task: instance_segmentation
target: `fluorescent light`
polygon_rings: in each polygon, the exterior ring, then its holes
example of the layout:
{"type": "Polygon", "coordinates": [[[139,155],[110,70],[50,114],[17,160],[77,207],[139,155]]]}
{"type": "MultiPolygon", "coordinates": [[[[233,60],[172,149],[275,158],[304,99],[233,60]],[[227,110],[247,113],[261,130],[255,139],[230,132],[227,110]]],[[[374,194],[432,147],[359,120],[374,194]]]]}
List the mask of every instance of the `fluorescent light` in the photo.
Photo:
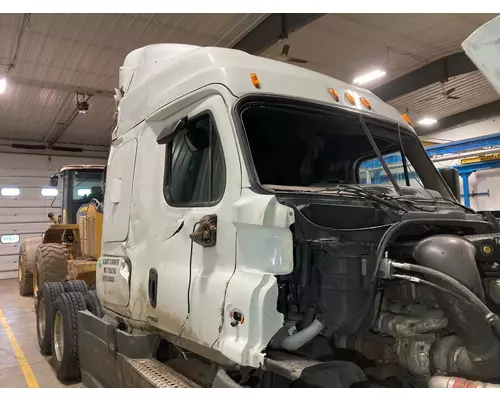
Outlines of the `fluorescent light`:
{"type": "Polygon", "coordinates": [[[0,236],[0,242],[3,244],[13,244],[18,243],[20,239],[19,235],[15,234],[11,235],[4,235],[0,236]]]}
{"type": "Polygon", "coordinates": [[[20,193],[20,189],[18,188],[3,188],[0,190],[0,194],[3,196],[18,196],[20,193]]]}
{"type": "Polygon", "coordinates": [[[435,118],[431,117],[424,117],[418,121],[418,124],[421,125],[428,126],[433,125],[437,123],[437,121],[435,118]]]}
{"type": "Polygon", "coordinates": [[[0,78],[0,94],[4,93],[6,89],[6,82],[7,84],[6,78],[0,78]]]}
{"type": "Polygon", "coordinates": [[[58,192],[59,191],[55,188],[44,188],[42,189],[41,190],[41,195],[45,197],[53,197],[57,196],[58,192]]]}
{"type": "Polygon", "coordinates": [[[371,72],[364,75],[358,77],[353,80],[353,84],[357,84],[361,85],[379,78],[385,76],[387,72],[378,69],[376,70],[371,72]]]}

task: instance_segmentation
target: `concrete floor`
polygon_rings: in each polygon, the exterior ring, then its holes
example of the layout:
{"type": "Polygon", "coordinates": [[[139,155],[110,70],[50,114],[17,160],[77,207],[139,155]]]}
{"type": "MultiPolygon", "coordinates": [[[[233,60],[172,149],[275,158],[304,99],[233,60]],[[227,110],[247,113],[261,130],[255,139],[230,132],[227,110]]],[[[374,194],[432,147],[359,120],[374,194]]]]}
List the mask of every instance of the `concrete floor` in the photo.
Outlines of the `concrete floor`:
{"type": "MultiPolygon", "coordinates": [[[[81,384],[65,385],[59,382],[50,363],[50,357],[45,357],[40,354],[37,341],[34,302],[31,297],[20,297],[17,280],[0,280],[0,308],[29,366],[24,368],[24,372],[31,370],[36,380],[35,387],[48,388],[81,387],[81,384]]],[[[17,359],[7,332],[0,322],[0,388],[24,388],[29,387],[21,366],[22,360],[17,359]]]]}

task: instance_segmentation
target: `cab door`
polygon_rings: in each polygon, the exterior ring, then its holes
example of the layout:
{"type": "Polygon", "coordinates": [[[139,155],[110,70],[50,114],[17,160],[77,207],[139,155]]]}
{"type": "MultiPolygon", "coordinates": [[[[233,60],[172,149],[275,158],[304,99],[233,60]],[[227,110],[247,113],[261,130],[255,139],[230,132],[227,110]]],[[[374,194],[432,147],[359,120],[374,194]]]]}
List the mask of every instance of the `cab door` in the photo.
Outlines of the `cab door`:
{"type": "Polygon", "coordinates": [[[172,332],[171,315],[175,312],[175,324],[179,327],[178,336],[209,347],[217,341],[222,325],[224,299],[227,285],[234,271],[235,262],[236,231],[232,221],[232,205],[238,200],[241,190],[241,172],[235,139],[230,121],[227,107],[221,96],[215,95],[202,102],[186,114],[181,126],[166,147],[164,195],[169,208],[176,211],[177,218],[182,219],[182,229],[177,233],[175,254],[163,254],[164,266],[158,273],[158,301],[167,307],[156,309],[159,327],[172,332]],[[183,263],[171,258],[182,256],[183,263]],[[198,234],[205,229],[206,236],[198,234]],[[168,302],[161,297],[170,297],[168,302]]]}

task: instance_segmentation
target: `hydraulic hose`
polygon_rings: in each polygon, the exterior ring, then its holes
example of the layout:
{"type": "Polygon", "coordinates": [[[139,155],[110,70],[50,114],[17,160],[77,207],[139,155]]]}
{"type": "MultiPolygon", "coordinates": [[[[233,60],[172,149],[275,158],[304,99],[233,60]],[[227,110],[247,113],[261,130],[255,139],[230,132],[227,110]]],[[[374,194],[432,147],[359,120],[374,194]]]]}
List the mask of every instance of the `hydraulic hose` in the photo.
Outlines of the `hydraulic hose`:
{"type": "Polygon", "coordinates": [[[411,275],[390,274],[391,276],[429,285],[437,291],[437,300],[455,331],[455,335],[444,337],[437,342],[433,351],[432,361],[434,368],[471,379],[489,379],[498,378],[499,374],[498,367],[500,351],[499,337],[500,333],[500,319],[483,302],[480,298],[459,281],[441,271],[415,264],[397,262],[392,260],[388,260],[388,266],[392,269],[400,269],[405,271],[414,272],[429,276],[430,282],[411,275]],[[454,302],[453,298],[461,299],[461,303],[454,302]],[[443,281],[443,286],[438,283],[443,281]]]}
{"type": "Polygon", "coordinates": [[[391,276],[395,278],[401,279],[416,283],[423,284],[432,288],[443,292],[463,302],[465,302],[473,306],[476,310],[482,314],[484,314],[482,309],[477,306],[477,304],[470,302],[471,301],[461,294],[448,289],[444,287],[434,283],[418,277],[412,275],[392,274],[391,276]]]}
{"type": "MultiPolygon", "coordinates": [[[[413,272],[417,272],[435,277],[446,282],[456,289],[464,299],[465,299],[481,313],[486,321],[493,329],[493,331],[497,339],[500,340],[500,317],[494,313],[471,291],[465,286],[453,278],[439,271],[426,267],[414,264],[406,263],[402,263],[391,260],[389,260],[391,267],[413,272]]],[[[431,286],[431,285],[439,286],[423,280],[421,283],[431,286]]],[[[436,287],[436,289],[443,291],[446,288],[436,287]]],[[[445,293],[449,294],[447,288],[445,293]]],[[[455,294],[452,295],[456,297],[455,294]]]]}
{"type": "Polygon", "coordinates": [[[389,265],[395,268],[408,271],[421,273],[425,275],[429,275],[444,281],[454,288],[468,300],[478,308],[485,317],[489,324],[491,319],[495,317],[498,318],[477,296],[464,285],[455,279],[439,271],[426,267],[415,264],[403,263],[391,260],[389,265]]]}
{"type": "Polygon", "coordinates": [[[394,224],[387,229],[383,235],[377,247],[374,273],[371,281],[374,282],[378,279],[378,274],[387,247],[390,241],[398,237],[403,230],[412,225],[419,226],[423,226],[427,225],[434,226],[461,226],[459,227],[467,226],[475,229],[478,233],[491,232],[492,225],[488,222],[471,221],[450,219],[437,219],[435,218],[431,219],[424,218],[420,219],[410,219],[401,221],[394,224]]]}

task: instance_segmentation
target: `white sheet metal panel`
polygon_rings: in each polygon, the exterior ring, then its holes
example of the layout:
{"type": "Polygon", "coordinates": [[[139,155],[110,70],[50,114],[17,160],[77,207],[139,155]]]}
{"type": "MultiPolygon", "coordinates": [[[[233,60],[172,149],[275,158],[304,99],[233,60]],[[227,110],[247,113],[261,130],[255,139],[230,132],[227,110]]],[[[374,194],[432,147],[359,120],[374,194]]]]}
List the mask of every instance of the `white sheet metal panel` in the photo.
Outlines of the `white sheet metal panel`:
{"type": "MultiPolygon", "coordinates": [[[[129,232],[130,212],[131,198],[137,147],[137,141],[135,138],[116,147],[112,148],[108,168],[109,178],[106,185],[110,194],[107,213],[104,216],[103,239],[110,242],[121,242],[126,240],[129,232]]],[[[135,130],[141,130],[143,126],[139,125],[135,130]]]]}
{"type": "Polygon", "coordinates": [[[500,93],[500,67],[498,62],[500,53],[500,44],[499,40],[500,34],[500,16],[493,19],[479,28],[462,43],[462,47],[468,56],[488,80],[498,93],[500,93]]]}
{"type": "Polygon", "coordinates": [[[41,188],[49,188],[49,178],[58,168],[68,164],[105,164],[107,160],[103,159],[66,157],[0,153],[0,188],[19,188],[20,194],[12,197],[0,195],[0,237],[7,235],[19,235],[20,239],[18,243],[0,243],[0,279],[17,278],[17,266],[19,249],[23,239],[40,235],[46,230],[49,225],[47,215],[51,210],[56,216],[61,203],[61,196],[53,197],[45,197],[41,195],[41,188]]]}

